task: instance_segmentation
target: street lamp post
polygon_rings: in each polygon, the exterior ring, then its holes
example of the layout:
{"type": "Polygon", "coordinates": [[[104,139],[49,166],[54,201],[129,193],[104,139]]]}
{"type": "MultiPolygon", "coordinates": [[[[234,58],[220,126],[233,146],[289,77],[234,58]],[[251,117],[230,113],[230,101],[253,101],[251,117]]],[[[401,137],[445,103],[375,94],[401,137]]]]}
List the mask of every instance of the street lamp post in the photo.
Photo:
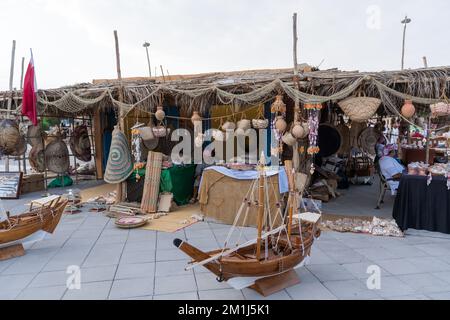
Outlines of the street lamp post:
{"type": "Polygon", "coordinates": [[[152,76],[150,61],[149,53],[148,49],[150,45],[150,43],[146,42],[143,45],[143,46],[146,50],[148,65],[150,79],[152,76]]]}
{"type": "Polygon", "coordinates": [[[402,70],[404,70],[404,65],[405,47],[406,33],[407,23],[408,25],[411,21],[411,19],[406,16],[405,15],[405,19],[400,22],[404,25],[403,36],[402,54],[401,69],[402,70]]]}

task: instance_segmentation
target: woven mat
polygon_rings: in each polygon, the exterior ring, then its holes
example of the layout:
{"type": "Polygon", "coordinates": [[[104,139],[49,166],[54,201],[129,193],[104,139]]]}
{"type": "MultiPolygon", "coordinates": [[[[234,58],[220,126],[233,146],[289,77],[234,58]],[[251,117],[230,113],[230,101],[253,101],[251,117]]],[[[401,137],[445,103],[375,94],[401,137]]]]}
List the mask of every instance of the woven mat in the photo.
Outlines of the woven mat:
{"type": "Polygon", "coordinates": [[[176,211],[172,212],[168,215],[155,220],[151,220],[146,226],[142,227],[142,229],[147,230],[158,231],[162,232],[173,233],[193,225],[199,221],[191,217],[194,215],[201,215],[200,205],[190,205],[183,207],[179,207],[176,211]],[[182,223],[187,221],[188,223],[184,224],[182,223]]]}
{"type": "MultiPolygon", "coordinates": [[[[335,221],[345,219],[349,219],[363,221],[371,222],[373,220],[373,216],[359,216],[343,215],[331,214],[323,213],[322,216],[322,222],[329,221],[335,221]]],[[[323,231],[336,231],[329,228],[328,228],[322,224],[321,223],[320,228],[323,231]]]]}
{"type": "Polygon", "coordinates": [[[102,184],[102,185],[95,187],[83,190],[80,192],[81,198],[81,202],[87,202],[89,199],[102,196],[106,196],[110,193],[115,191],[117,185],[115,184],[102,184]]]}

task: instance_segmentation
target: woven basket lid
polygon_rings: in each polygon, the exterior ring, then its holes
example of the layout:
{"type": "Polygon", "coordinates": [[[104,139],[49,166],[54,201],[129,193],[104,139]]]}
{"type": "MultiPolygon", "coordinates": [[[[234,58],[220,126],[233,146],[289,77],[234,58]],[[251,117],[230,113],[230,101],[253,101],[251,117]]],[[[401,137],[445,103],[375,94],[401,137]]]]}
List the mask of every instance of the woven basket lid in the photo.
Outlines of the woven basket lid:
{"type": "Polygon", "coordinates": [[[20,137],[18,143],[17,147],[16,145],[16,150],[10,155],[15,156],[20,156],[24,155],[27,150],[28,145],[27,144],[25,137],[21,136],[20,137]]]}
{"type": "Polygon", "coordinates": [[[0,122],[0,150],[3,155],[10,155],[17,154],[19,150],[22,140],[19,129],[18,125],[14,120],[5,119],[0,122]]]}
{"type": "Polygon", "coordinates": [[[53,172],[58,174],[62,174],[67,172],[69,168],[70,164],[69,157],[69,151],[66,144],[62,140],[58,139],[58,140],[51,142],[45,149],[45,161],[48,169],[53,172]]]}
{"type": "Polygon", "coordinates": [[[158,146],[159,142],[159,138],[154,136],[153,130],[153,126],[149,125],[149,126],[142,127],[138,129],[140,135],[142,139],[143,143],[148,150],[153,150],[158,146]]]}
{"type": "Polygon", "coordinates": [[[29,162],[32,168],[37,172],[44,172],[45,170],[45,152],[42,145],[37,145],[32,148],[29,154],[29,162]]]}
{"type": "Polygon", "coordinates": [[[339,124],[336,128],[340,134],[342,139],[341,141],[341,145],[338,151],[338,154],[347,154],[349,153],[351,149],[350,138],[350,130],[348,126],[344,124],[339,124]]]}
{"type": "Polygon", "coordinates": [[[86,126],[77,126],[74,130],[72,135],[70,139],[70,146],[73,153],[76,158],[82,161],[87,162],[91,161],[92,158],[91,153],[91,142],[89,136],[88,130],[86,126]]]}
{"type": "Polygon", "coordinates": [[[27,142],[33,147],[37,145],[43,145],[43,134],[41,128],[38,126],[30,125],[27,130],[27,142]]]}
{"type": "Polygon", "coordinates": [[[359,137],[363,130],[367,128],[367,125],[364,123],[357,122],[353,122],[351,123],[350,134],[350,146],[351,148],[355,147],[357,148],[359,147],[359,143],[358,141],[359,137]]]}
{"type": "Polygon", "coordinates": [[[329,124],[321,124],[319,127],[319,146],[320,150],[319,155],[323,157],[328,157],[337,153],[341,146],[342,138],[338,130],[333,126],[329,124]]]}
{"type": "Polygon", "coordinates": [[[116,127],[113,132],[111,146],[108,160],[105,173],[104,179],[107,183],[114,184],[124,182],[131,174],[133,170],[133,165],[131,159],[131,155],[129,146],[127,140],[126,136],[116,127]]]}
{"type": "Polygon", "coordinates": [[[374,128],[370,127],[371,128],[366,128],[360,135],[358,141],[359,146],[361,149],[369,154],[373,155],[377,154],[375,149],[377,142],[381,135],[379,131],[374,128]]]}

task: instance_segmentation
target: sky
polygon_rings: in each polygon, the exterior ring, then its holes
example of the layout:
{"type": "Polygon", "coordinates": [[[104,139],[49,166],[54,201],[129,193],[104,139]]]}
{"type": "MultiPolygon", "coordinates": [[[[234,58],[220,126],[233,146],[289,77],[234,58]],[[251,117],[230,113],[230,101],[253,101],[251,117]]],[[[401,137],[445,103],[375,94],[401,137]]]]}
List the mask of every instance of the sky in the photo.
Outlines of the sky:
{"type": "Polygon", "coordinates": [[[444,0],[338,0],[111,0],[0,0],[0,90],[8,90],[10,69],[12,39],[17,41],[14,78],[14,87],[20,88],[21,58],[25,57],[25,68],[30,58],[30,47],[33,51],[39,89],[52,88],[100,79],[117,78],[113,30],[118,30],[120,44],[122,77],[148,76],[148,65],[143,42],[150,42],[150,57],[153,73],[161,74],[159,65],[171,75],[223,71],[293,67],[292,14],[298,12],[299,61],[325,69],[337,67],[342,70],[378,71],[400,69],[403,27],[400,21],[407,15],[413,20],[407,27],[405,68],[418,68],[423,66],[422,56],[427,56],[429,66],[449,66],[450,38],[447,34],[450,1],[444,0]]]}

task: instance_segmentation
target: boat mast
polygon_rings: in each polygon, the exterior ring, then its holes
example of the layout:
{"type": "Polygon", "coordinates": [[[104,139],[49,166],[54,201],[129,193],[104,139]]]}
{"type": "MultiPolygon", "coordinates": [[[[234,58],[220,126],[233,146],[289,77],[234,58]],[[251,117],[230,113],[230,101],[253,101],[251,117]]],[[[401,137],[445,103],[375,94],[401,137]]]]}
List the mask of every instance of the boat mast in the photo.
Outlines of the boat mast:
{"type": "Polygon", "coordinates": [[[258,203],[259,207],[258,214],[258,226],[257,249],[256,254],[257,260],[260,260],[261,256],[262,231],[263,227],[263,223],[265,200],[265,183],[264,179],[265,159],[263,154],[262,157],[260,161],[259,170],[259,198],[258,203]]]}

